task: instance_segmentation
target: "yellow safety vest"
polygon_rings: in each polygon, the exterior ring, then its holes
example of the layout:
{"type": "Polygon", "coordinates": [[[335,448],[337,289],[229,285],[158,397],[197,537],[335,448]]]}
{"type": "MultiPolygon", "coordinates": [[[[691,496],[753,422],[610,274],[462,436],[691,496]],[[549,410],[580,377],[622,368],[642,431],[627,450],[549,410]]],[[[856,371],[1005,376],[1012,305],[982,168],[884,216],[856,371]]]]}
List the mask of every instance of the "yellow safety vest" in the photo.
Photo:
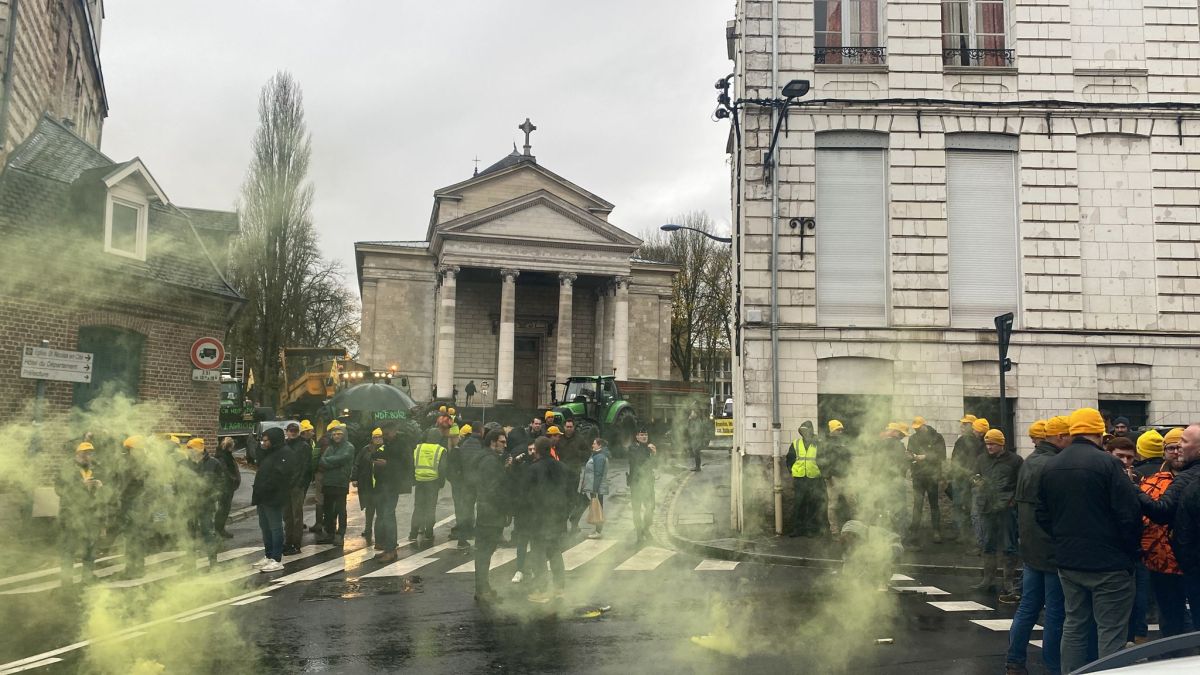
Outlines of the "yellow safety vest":
{"type": "Polygon", "coordinates": [[[415,480],[419,482],[428,482],[437,480],[439,476],[438,468],[446,449],[441,445],[430,443],[421,443],[414,450],[415,480]]]}
{"type": "Polygon", "coordinates": [[[798,438],[793,442],[792,447],[796,458],[791,468],[791,473],[794,478],[816,478],[820,477],[820,471],[816,462],[816,458],[817,448],[815,444],[806,446],[802,438],[798,438]]]}

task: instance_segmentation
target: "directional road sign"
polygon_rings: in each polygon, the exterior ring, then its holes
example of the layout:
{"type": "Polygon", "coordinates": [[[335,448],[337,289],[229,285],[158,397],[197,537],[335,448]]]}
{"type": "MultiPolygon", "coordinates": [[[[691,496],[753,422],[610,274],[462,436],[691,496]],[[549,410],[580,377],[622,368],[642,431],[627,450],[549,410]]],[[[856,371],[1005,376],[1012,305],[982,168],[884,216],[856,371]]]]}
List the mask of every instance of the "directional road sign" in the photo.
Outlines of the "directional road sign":
{"type": "Polygon", "coordinates": [[[58,350],[40,347],[26,346],[24,349],[20,376],[23,378],[62,381],[80,383],[90,383],[93,369],[93,353],[58,350]]]}

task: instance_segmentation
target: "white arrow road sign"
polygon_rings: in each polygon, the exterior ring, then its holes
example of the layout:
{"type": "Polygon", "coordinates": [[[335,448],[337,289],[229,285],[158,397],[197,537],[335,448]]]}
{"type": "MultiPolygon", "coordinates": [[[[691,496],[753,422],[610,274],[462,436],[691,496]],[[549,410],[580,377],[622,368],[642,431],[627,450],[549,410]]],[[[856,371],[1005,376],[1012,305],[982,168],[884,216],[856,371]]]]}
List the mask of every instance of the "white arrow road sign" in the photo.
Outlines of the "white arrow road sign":
{"type": "Polygon", "coordinates": [[[93,363],[93,353],[66,351],[39,347],[25,346],[22,360],[21,378],[39,379],[83,383],[91,383],[93,363]]]}

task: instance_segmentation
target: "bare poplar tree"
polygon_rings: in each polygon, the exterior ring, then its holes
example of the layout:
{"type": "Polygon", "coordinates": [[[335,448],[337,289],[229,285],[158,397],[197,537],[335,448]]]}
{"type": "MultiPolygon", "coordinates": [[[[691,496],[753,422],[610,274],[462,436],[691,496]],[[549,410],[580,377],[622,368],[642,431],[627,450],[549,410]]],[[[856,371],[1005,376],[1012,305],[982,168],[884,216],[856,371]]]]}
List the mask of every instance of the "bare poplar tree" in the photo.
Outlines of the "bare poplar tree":
{"type": "MultiPolygon", "coordinates": [[[[713,384],[731,345],[730,313],[731,303],[731,251],[728,245],[713,241],[699,232],[682,230],[667,234],[655,229],[643,235],[644,245],[637,251],[640,257],[675,264],[681,269],[674,280],[671,346],[671,360],[685,381],[691,381],[696,373],[706,383],[713,384]]],[[[677,216],[672,222],[708,233],[714,233],[714,224],[706,212],[697,211],[677,216]]]]}

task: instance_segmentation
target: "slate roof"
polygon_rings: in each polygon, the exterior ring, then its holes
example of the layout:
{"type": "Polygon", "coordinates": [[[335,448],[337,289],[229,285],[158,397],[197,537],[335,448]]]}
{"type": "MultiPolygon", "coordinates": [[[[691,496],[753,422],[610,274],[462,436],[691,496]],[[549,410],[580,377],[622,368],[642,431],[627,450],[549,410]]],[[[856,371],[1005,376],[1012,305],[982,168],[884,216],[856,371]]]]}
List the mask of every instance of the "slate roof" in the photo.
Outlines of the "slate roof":
{"type": "Polygon", "coordinates": [[[240,229],[240,223],[237,212],[233,212],[187,207],[179,207],[180,211],[189,219],[194,227],[198,229],[230,233],[237,233],[240,229]]]}
{"type": "MultiPolygon", "coordinates": [[[[148,216],[149,237],[145,262],[104,253],[104,207],[102,178],[130,164],[114,162],[61,124],[44,116],[30,136],[11,154],[0,178],[0,232],[22,238],[31,251],[52,261],[74,254],[66,265],[89,265],[104,273],[125,274],[213,295],[235,302],[243,301],[242,296],[227,282],[209,256],[187,212],[171,204],[151,203],[148,216]]],[[[221,220],[215,216],[207,222],[221,220]]]]}
{"type": "Polygon", "coordinates": [[[528,156],[520,154],[514,145],[513,151],[498,161],[481,171],[479,175],[484,175],[526,162],[536,164],[536,159],[532,156],[528,156]]]}

